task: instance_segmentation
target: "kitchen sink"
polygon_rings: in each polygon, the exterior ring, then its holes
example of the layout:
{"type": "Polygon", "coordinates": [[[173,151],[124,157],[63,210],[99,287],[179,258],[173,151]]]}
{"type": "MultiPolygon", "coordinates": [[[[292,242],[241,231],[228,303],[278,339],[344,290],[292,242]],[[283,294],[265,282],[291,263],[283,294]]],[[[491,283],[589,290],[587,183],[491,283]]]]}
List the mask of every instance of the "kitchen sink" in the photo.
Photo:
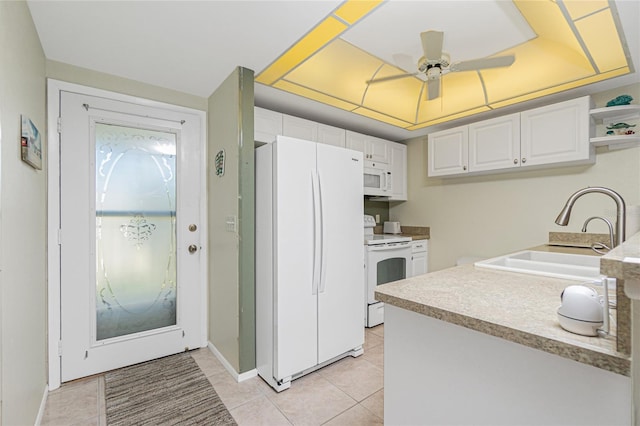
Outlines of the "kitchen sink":
{"type": "Polygon", "coordinates": [[[601,278],[599,262],[601,257],[596,256],[547,252],[526,250],[481,261],[474,263],[477,267],[552,277],[557,278],[583,281],[601,278]]]}

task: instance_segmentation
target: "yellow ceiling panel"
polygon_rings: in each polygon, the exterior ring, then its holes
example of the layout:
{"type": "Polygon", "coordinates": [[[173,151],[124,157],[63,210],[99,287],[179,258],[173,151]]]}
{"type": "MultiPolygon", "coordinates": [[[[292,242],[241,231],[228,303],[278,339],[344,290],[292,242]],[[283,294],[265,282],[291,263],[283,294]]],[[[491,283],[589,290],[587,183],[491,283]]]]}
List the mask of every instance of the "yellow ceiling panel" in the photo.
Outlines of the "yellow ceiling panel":
{"type": "Polygon", "coordinates": [[[282,80],[281,80],[274,84],[273,87],[320,102],[332,106],[350,111],[359,106],[342,100],[319,92],[312,89],[307,88],[282,80]]]}
{"type": "Polygon", "coordinates": [[[630,67],[622,36],[613,15],[613,3],[603,0],[512,0],[537,37],[495,55],[515,54],[516,61],[509,67],[463,72],[448,73],[446,67],[441,80],[441,97],[430,101],[424,99],[424,82],[415,76],[369,84],[365,81],[404,73],[404,71],[339,38],[345,31],[384,2],[376,0],[348,0],[343,3],[298,42],[256,77],[256,82],[261,83],[396,126],[413,130],[556,93],[629,73],[630,67]]]}
{"type": "Polygon", "coordinates": [[[381,4],[382,4],[382,0],[377,1],[359,0],[350,0],[342,4],[333,14],[337,16],[341,19],[352,25],[364,16],[381,4]]]}
{"type": "MultiPolygon", "coordinates": [[[[407,77],[399,79],[370,84],[364,95],[362,102],[362,106],[375,111],[385,111],[389,115],[402,120],[413,123],[416,118],[416,107],[419,100],[423,81],[415,77],[407,77]]],[[[388,76],[403,74],[404,72],[393,66],[386,65],[376,74],[376,78],[380,78],[388,76]]]]}
{"type": "Polygon", "coordinates": [[[612,15],[610,9],[606,9],[576,22],[575,24],[598,68],[602,72],[608,71],[628,65],[612,15]]]}
{"type": "Polygon", "coordinates": [[[535,91],[522,96],[517,96],[507,100],[490,104],[491,107],[495,109],[538,98],[563,91],[602,81],[629,73],[630,69],[628,67],[605,73],[595,75],[582,79],[570,82],[543,90],[535,91]]]}
{"type": "Polygon", "coordinates": [[[555,2],[547,1],[514,0],[514,3],[518,8],[526,20],[538,37],[565,44],[570,49],[577,51],[581,51],[582,49],[570,26],[568,24],[560,8],[555,2]]]}
{"type": "Polygon", "coordinates": [[[312,87],[317,91],[354,103],[360,104],[367,86],[366,82],[384,62],[348,43],[338,39],[309,59],[286,76],[286,80],[305,87],[312,87]]]}
{"type": "Polygon", "coordinates": [[[473,109],[485,104],[485,95],[477,72],[459,72],[444,75],[441,79],[441,86],[440,97],[432,100],[425,100],[423,95],[419,102],[418,116],[416,122],[423,122],[473,109]]]}
{"type": "Polygon", "coordinates": [[[576,20],[580,18],[609,7],[608,1],[604,0],[564,0],[563,3],[570,15],[572,20],[576,20]]]}
{"type": "Polygon", "coordinates": [[[310,55],[317,51],[345,30],[348,27],[343,23],[333,17],[329,16],[300,40],[265,70],[256,77],[256,81],[266,84],[272,84],[305,59],[310,55]]]}
{"type": "Polygon", "coordinates": [[[406,122],[395,118],[385,114],[370,110],[366,108],[361,108],[354,109],[352,112],[380,121],[393,125],[398,127],[405,128],[413,124],[413,122],[406,122]]]}
{"type": "Polygon", "coordinates": [[[512,66],[508,68],[481,71],[488,96],[488,103],[492,104],[501,100],[527,94],[538,90],[542,90],[574,80],[583,78],[593,75],[595,71],[586,57],[582,52],[569,49],[563,44],[556,43],[547,39],[538,38],[528,43],[519,46],[511,51],[516,55],[516,60],[512,66]],[[550,60],[545,60],[545,55],[550,55],[550,60]]]}

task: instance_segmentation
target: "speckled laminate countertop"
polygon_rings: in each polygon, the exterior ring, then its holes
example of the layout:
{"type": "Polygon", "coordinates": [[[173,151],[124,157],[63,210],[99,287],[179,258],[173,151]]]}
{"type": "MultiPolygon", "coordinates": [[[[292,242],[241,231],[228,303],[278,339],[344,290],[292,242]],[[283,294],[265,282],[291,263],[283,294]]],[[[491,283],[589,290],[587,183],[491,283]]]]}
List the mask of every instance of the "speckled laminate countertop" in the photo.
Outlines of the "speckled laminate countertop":
{"type": "Polygon", "coordinates": [[[630,376],[630,357],[616,350],[616,338],[611,336],[605,338],[582,336],[565,331],[558,324],[556,311],[560,303],[560,294],[565,287],[577,283],[574,281],[480,268],[470,265],[463,265],[379,286],[376,292],[376,299],[392,305],[504,339],[623,375],[630,376]]]}
{"type": "Polygon", "coordinates": [[[601,258],[600,268],[602,273],[625,281],[625,291],[629,297],[636,299],[640,299],[640,231],[628,239],[622,244],[618,246],[601,258]]]}

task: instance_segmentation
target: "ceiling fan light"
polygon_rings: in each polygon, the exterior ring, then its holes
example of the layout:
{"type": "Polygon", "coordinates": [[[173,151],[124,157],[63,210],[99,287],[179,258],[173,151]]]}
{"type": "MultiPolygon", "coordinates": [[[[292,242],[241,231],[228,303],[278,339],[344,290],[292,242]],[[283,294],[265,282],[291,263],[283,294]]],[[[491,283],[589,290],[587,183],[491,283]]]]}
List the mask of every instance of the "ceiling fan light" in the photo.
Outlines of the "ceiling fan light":
{"type": "Polygon", "coordinates": [[[429,66],[427,68],[426,74],[428,79],[431,80],[439,79],[442,73],[442,70],[439,64],[431,66],[429,66]]]}

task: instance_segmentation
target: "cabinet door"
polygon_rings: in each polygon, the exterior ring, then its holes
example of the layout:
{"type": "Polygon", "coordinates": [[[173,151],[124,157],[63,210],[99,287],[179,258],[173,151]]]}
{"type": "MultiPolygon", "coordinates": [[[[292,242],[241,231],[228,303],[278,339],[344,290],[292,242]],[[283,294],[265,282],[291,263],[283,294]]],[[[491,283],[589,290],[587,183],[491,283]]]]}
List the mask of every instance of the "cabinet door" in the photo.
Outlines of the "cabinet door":
{"type": "Polygon", "coordinates": [[[259,142],[270,143],[275,141],[277,135],[282,135],[283,131],[282,114],[277,112],[264,109],[255,106],[254,111],[254,140],[259,142]]]}
{"type": "Polygon", "coordinates": [[[469,172],[484,171],[512,168],[520,166],[520,114],[509,115],[479,122],[469,125],[469,172]]]}
{"type": "Polygon", "coordinates": [[[521,113],[521,167],[556,163],[573,162],[580,162],[589,163],[595,160],[594,151],[589,142],[590,126],[589,113],[590,103],[589,96],[526,111],[521,113]]]}
{"type": "Polygon", "coordinates": [[[418,240],[412,242],[412,269],[411,276],[414,276],[424,274],[428,272],[428,240],[418,240]]]}
{"type": "Polygon", "coordinates": [[[460,174],[468,173],[468,126],[463,126],[430,134],[428,135],[428,176],[438,176],[460,174]]]}
{"type": "Polygon", "coordinates": [[[389,141],[382,139],[374,137],[369,136],[365,143],[365,152],[369,154],[370,158],[373,162],[382,163],[389,163],[390,158],[389,149],[389,141]]]}
{"type": "MultiPolygon", "coordinates": [[[[365,153],[365,142],[366,136],[358,133],[347,130],[346,133],[346,147],[360,152],[365,153]]],[[[368,159],[365,154],[365,160],[369,160],[368,159]]]]}
{"type": "Polygon", "coordinates": [[[388,143],[390,154],[391,186],[391,191],[390,200],[407,200],[407,146],[399,143],[389,142],[388,143]]]}
{"type": "Polygon", "coordinates": [[[426,251],[421,253],[414,253],[412,256],[412,276],[415,276],[425,274],[428,272],[427,259],[427,255],[426,251]]]}
{"type": "Polygon", "coordinates": [[[350,131],[346,131],[346,147],[352,149],[359,151],[364,153],[365,164],[370,163],[389,163],[389,157],[390,157],[388,145],[389,141],[371,136],[350,131]]]}
{"type": "Polygon", "coordinates": [[[346,147],[346,131],[343,129],[319,123],[318,126],[318,142],[331,145],[342,147],[346,147]]]}
{"type": "Polygon", "coordinates": [[[309,141],[318,142],[318,123],[312,121],[284,114],[283,117],[283,135],[309,141]]]}

